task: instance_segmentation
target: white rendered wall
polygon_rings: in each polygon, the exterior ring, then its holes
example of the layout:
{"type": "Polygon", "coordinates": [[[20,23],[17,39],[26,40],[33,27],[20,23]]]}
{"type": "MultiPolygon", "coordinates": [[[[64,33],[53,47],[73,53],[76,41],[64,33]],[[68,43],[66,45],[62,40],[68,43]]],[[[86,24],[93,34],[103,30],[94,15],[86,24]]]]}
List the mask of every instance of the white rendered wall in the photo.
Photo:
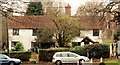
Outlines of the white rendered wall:
{"type": "Polygon", "coordinates": [[[9,46],[10,44],[9,49],[11,49],[11,42],[14,41],[18,41],[22,43],[24,48],[25,51],[26,49],[26,51],[31,48],[31,42],[34,42],[35,41],[35,37],[37,36],[32,36],[32,29],[19,29],[19,35],[13,35],[12,31],[13,33],[13,29],[9,29],[9,46]]]}
{"type": "Polygon", "coordinates": [[[84,39],[82,38],[88,37],[95,42],[103,43],[102,42],[102,30],[99,30],[99,36],[93,36],[93,30],[81,30],[80,33],[80,37],[73,39],[73,42],[77,41],[75,42],[80,42],[84,39]]]}

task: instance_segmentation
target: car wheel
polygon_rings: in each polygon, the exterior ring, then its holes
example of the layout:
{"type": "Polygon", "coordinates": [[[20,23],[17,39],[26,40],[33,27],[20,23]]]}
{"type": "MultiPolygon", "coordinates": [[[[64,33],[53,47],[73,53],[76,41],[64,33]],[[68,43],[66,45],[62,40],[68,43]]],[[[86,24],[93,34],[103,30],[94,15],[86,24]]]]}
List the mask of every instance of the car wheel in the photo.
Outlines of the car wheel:
{"type": "Polygon", "coordinates": [[[62,65],[62,63],[59,59],[57,62],[56,60],[56,65],[62,65]]]}
{"type": "Polygon", "coordinates": [[[79,61],[79,65],[82,65],[82,62],[85,62],[85,60],[81,59],[79,61]]]}
{"type": "Polygon", "coordinates": [[[14,62],[10,62],[9,65],[15,65],[15,63],[14,62]]]}

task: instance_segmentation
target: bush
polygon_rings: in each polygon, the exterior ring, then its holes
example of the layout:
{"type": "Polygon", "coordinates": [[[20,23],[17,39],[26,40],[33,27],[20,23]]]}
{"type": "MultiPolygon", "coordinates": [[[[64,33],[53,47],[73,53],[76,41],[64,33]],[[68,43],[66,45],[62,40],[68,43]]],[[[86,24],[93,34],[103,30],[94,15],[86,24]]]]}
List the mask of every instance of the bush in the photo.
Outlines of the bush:
{"type": "Polygon", "coordinates": [[[55,52],[65,51],[69,51],[69,49],[67,48],[56,48],[52,49],[40,49],[39,52],[39,57],[41,61],[51,61],[53,56],[55,52]]]}
{"type": "Polygon", "coordinates": [[[17,42],[14,48],[16,48],[12,50],[14,51],[22,51],[24,49],[22,43],[18,42],[17,42]]]}
{"type": "Polygon", "coordinates": [[[72,52],[76,53],[80,55],[87,56],[87,54],[86,47],[84,46],[76,46],[74,47],[69,49],[70,52],[72,52]]]}
{"type": "Polygon", "coordinates": [[[40,49],[39,52],[39,57],[41,61],[51,61],[54,54],[56,52],[68,51],[76,53],[83,56],[87,56],[87,49],[89,53],[89,57],[100,58],[102,57],[105,58],[109,57],[109,45],[103,44],[92,44],[92,45],[78,46],[76,46],[72,48],[61,48],[47,49],[40,49]]]}
{"type": "MultiPolygon", "coordinates": [[[[31,52],[11,52],[10,55],[11,58],[17,58],[21,60],[22,61],[29,61],[29,60],[31,56],[31,52]]],[[[7,53],[2,53],[5,54],[7,55],[7,53]]]]}
{"type": "Polygon", "coordinates": [[[29,60],[31,57],[31,53],[25,53],[27,54],[23,53],[21,54],[19,54],[18,57],[20,59],[23,61],[29,61],[29,60]]]}
{"type": "Polygon", "coordinates": [[[114,34],[114,39],[116,43],[119,39],[120,33],[120,31],[118,31],[114,34]]]}
{"type": "Polygon", "coordinates": [[[110,54],[109,50],[110,52],[109,47],[109,45],[103,44],[91,44],[93,45],[89,45],[85,48],[89,49],[89,53],[90,57],[100,58],[101,57],[105,58],[109,57],[109,52],[110,54]]]}
{"type": "Polygon", "coordinates": [[[87,52],[88,50],[89,54],[90,59],[91,57],[98,58],[102,57],[105,58],[109,57],[109,53],[110,49],[109,51],[109,45],[103,44],[90,44],[92,45],[81,46],[77,46],[70,49],[71,52],[74,52],[80,55],[87,56],[87,52]]]}

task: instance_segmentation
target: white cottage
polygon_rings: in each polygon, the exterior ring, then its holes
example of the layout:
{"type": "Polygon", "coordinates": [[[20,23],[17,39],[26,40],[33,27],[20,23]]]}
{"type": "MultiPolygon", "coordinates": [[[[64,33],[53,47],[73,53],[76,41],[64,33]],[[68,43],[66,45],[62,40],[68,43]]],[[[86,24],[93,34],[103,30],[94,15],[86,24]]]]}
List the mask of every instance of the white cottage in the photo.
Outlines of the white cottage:
{"type": "Polygon", "coordinates": [[[51,22],[48,17],[47,19],[45,16],[28,16],[30,17],[24,16],[18,16],[16,17],[12,17],[12,18],[9,22],[9,31],[8,29],[9,37],[9,48],[10,50],[15,46],[16,42],[21,42],[23,45],[25,50],[27,50],[33,47],[34,45],[35,40],[36,38],[35,34],[37,30],[40,26],[48,25],[49,26],[53,26],[53,24],[52,23],[48,23],[46,22],[51,22]]]}
{"type": "Polygon", "coordinates": [[[74,43],[78,43],[78,45],[90,44],[97,43],[102,43],[103,41],[103,35],[104,35],[103,31],[106,27],[106,24],[108,23],[102,22],[97,21],[99,20],[99,16],[98,18],[87,18],[84,16],[76,16],[75,18],[79,20],[80,22],[79,32],[80,32],[79,36],[73,39],[72,42],[74,43]]]}
{"type": "MultiPolygon", "coordinates": [[[[12,17],[12,18],[9,22],[9,31],[8,29],[9,37],[9,49],[11,49],[15,46],[16,42],[21,42],[23,45],[25,50],[29,50],[30,48],[34,47],[35,40],[36,38],[35,34],[38,28],[43,26],[47,26],[46,25],[50,27],[54,27],[55,25],[52,20],[47,17],[43,16],[15,16],[17,17],[12,17]]],[[[78,44],[82,42],[82,41],[85,37],[89,37],[89,39],[95,42],[97,42],[101,43],[102,42],[102,38],[103,32],[102,34],[102,29],[98,22],[94,23],[93,22],[94,26],[91,22],[90,24],[89,23],[86,24],[88,27],[86,28],[84,28],[84,27],[80,29],[80,36],[73,39],[72,42],[78,42],[78,44]],[[89,26],[90,25],[93,25],[91,26],[89,26]]]]}

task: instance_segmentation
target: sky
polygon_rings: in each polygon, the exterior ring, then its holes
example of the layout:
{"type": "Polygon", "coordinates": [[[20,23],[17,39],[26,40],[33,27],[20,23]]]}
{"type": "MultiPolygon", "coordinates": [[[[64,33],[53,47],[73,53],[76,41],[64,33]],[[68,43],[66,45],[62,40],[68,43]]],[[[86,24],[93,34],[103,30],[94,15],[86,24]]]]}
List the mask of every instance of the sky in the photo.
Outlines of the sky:
{"type": "Polygon", "coordinates": [[[71,5],[71,15],[74,15],[76,13],[77,9],[80,5],[84,5],[86,1],[87,0],[65,0],[65,2],[71,5]]]}
{"type": "Polygon", "coordinates": [[[72,13],[70,14],[74,15],[76,13],[77,9],[80,5],[83,5],[87,2],[103,2],[107,4],[109,3],[109,0],[65,0],[65,2],[70,4],[71,5],[71,9],[72,13]]]}

